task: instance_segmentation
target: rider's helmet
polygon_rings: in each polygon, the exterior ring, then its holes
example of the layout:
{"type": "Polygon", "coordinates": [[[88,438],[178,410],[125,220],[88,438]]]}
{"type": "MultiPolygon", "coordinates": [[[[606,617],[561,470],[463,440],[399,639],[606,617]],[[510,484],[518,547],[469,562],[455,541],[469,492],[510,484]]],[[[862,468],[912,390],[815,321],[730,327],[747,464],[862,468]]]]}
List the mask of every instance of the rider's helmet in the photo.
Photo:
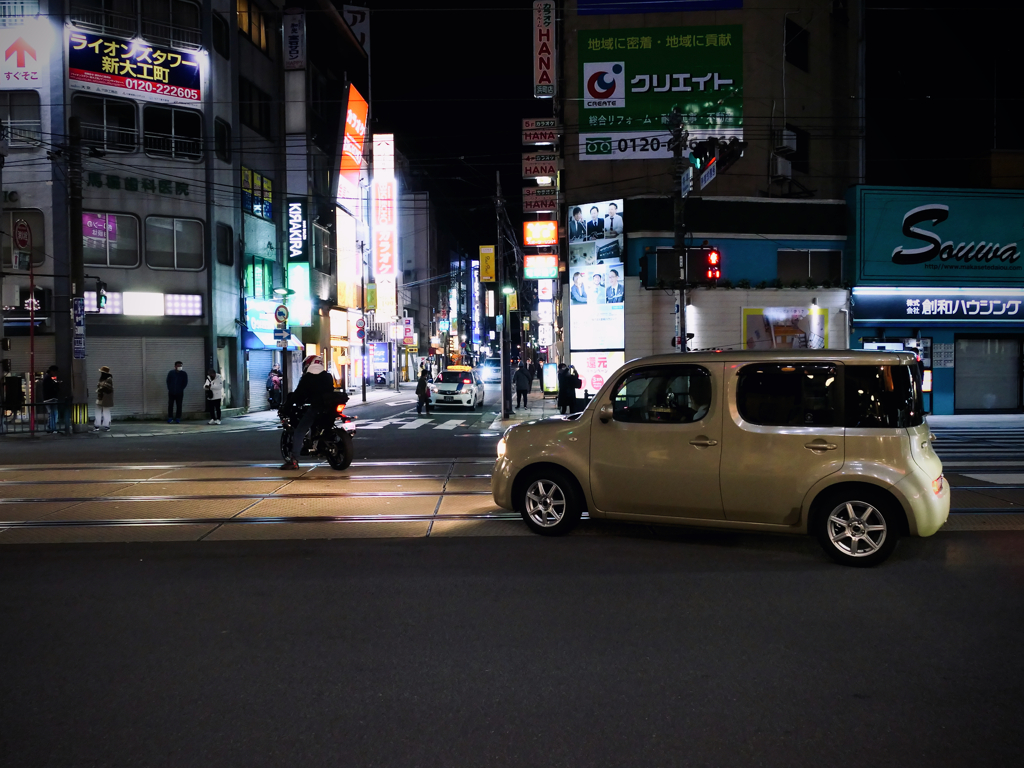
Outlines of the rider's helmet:
{"type": "Polygon", "coordinates": [[[318,373],[324,371],[322,358],[318,355],[308,355],[303,362],[303,373],[309,372],[312,366],[318,366],[318,369],[314,369],[312,373],[318,373]]]}

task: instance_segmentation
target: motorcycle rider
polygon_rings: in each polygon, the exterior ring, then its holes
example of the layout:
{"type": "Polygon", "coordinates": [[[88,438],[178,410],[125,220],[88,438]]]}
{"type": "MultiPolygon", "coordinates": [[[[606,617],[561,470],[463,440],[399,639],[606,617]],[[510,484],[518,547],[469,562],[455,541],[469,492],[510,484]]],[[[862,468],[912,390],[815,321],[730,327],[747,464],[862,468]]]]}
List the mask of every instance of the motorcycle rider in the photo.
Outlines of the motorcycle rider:
{"type": "Polygon", "coordinates": [[[329,396],[334,390],[334,379],[331,373],[326,370],[320,356],[310,355],[303,362],[303,374],[296,389],[291,396],[296,404],[308,404],[309,406],[304,412],[294,430],[291,455],[280,467],[285,470],[298,469],[297,457],[301,454],[304,438],[318,415],[330,407],[329,396]]]}

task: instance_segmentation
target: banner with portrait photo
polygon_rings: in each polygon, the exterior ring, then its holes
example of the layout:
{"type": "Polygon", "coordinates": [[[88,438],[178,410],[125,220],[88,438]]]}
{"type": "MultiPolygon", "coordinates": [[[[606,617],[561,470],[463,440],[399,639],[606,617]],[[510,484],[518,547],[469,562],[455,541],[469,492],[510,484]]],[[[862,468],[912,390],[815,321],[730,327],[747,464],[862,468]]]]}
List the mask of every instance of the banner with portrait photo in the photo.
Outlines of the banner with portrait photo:
{"type": "Polygon", "coordinates": [[[569,249],[569,267],[590,266],[606,263],[620,262],[625,260],[623,214],[623,199],[567,207],[566,233],[569,249]]]}
{"type": "Polygon", "coordinates": [[[749,349],[828,349],[828,309],[824,307],[812,306],[810,307],[788,307],[742,308],[742,328],[743,348],[749,349]]]}
{"type": "Polygon", "coordinates": [[[571,350],[603,350],[624,348],[624,268],[621,262],[570,268],[569,305],[570,331],[571,350]]]}

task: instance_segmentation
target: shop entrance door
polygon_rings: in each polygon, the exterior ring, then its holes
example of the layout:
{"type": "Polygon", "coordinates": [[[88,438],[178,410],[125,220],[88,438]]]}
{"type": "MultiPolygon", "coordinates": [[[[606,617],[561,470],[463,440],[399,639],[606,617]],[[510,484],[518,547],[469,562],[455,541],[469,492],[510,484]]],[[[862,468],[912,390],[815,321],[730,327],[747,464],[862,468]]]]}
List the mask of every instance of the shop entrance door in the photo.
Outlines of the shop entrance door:
{"type": "Polygon", "coordinates": [[[1000,336],[956,335],[955,341],[954,376],[955,381],[954,398],[954,413],[1024,413],[1024,400],[1022,396],[1022,336],[1000,336]]]}

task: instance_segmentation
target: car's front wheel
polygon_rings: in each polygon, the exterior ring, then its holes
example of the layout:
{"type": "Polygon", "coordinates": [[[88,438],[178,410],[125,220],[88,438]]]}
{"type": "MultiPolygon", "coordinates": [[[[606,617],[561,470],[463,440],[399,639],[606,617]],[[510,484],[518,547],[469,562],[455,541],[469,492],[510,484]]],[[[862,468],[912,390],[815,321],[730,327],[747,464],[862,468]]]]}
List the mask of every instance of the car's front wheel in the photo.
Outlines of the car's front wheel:
{"type": "Polygon", "coordinates": [[[582,512],[582,505],[575,484],[567,473],[552,469],[532,471],[519,486],[519,496],[517,500],[517,507],[528,527],[536,533],[544,535],[561,535],[567,533],[579,522],[582,512]]]}
{"type": "Polygon", "coordinates": [[[896,546],[899,534],[898,517],[899,511],[895,500],[882,492],[866,488],[836,492],[822,499],[815,522],[815,534],[826,553],[834,560],[842,564],[858,567],[869,567],[882,562],[889,557],[896,546]]]}

